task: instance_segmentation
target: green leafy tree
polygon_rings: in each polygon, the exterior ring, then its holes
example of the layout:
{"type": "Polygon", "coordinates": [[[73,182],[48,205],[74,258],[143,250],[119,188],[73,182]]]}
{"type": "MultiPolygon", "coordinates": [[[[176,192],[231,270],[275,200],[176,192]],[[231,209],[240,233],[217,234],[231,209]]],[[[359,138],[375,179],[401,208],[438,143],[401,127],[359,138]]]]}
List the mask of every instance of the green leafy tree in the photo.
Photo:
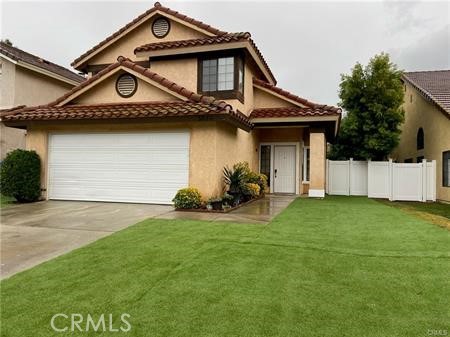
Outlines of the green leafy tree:
{"type": "Polygon", "coordinates": [[[329,156],[330,159],[345,159],[352,158],[366,160],[384,160],[398,144],[401,131],[400,126],[404,119],[404,112],[402,108],[404,93],[401,79],[402,73],[390,60],[388,54],[382,53],[372,58],[367,66],[363,67],[360,63],[356,64],[350,75],[342,75],[339,94],[341,101],[339,105],[348,113],[343,119],[336,144],[332,146],[329,156]]]}

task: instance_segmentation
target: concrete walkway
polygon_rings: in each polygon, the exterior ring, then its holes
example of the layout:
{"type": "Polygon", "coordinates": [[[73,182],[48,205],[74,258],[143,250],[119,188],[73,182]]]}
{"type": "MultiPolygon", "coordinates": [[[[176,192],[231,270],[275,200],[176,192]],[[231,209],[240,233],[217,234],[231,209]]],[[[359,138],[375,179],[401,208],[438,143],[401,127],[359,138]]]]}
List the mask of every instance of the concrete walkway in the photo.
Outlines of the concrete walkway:
{"type": "Polygon", "coordinates": [[[4,278],[85,245],[141,221],[173,210],[171,206],[138,204],[61,201],[47,201],[30,204],[10,205],[1,210],[0,241],[1,264],[0,277],[4,278]]]}
{"type": "Polygon", "coordinates": [[[212,221],[229,221],[245,223],[266,224],[271,221],[274,217],[287,207],[297,196],[293,195],[268,195],[264,198],[253,202],[249,204],[228,213],[215,213],[191,212],[177,211],[173,210],[167,213],[156,216],[156,218],[165,219],[186,219],[212,221]]]}
{"type": "Polygon", "coordinates": [[[174,211],[172,206],[141,204],[61,201],[48,201],[28,204],[10,205],[1,210],[0,235],[0,256],[1,260],[0,277],[4,278],[29,268],[92,242],[148,218],[171,219],[187,219],[213,221],[227,221],[247,223],[266,224],[294,200],[296,196],[277,196],[271,195],[229,213],[216,213],[184,212],[174,211]]]}

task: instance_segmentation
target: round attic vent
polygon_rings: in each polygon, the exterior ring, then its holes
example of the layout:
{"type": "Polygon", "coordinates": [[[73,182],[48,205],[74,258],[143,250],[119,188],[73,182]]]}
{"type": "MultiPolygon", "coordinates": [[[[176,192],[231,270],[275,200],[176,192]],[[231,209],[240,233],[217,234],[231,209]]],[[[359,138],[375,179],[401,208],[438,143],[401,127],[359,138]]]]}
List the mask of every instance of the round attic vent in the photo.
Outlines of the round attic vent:
{"type": "Polygon", "coordinates": [[[170,25],[169,21],[165,18],[162,18],[162,17],[155,20],[152,25],[152,31],[155,37],[159,38],[163,38],[164,37],[168,34],[170,29],[170,25]]]}
{"type": "Polygon", "coordinates": [[[137,88],[137,82],[135,77],[129,74],[122,74],[118,79],[116,83],[116,89],[119,95],[123,97],[130,97],[136,92],[137,88]]]}

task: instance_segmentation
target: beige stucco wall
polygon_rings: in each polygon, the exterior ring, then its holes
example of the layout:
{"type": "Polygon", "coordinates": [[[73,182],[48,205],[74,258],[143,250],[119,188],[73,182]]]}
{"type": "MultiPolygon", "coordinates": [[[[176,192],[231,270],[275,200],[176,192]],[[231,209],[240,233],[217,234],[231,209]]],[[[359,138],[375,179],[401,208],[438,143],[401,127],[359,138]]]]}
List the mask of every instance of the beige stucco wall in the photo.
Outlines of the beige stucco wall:
{"type": "Polygon", "coordinates": [[[185,88],[194,92],[197,92],[197,82],[198,62],[196,58],[188,58],[184,59],[168,60],[154,61],[150,62],[150,70],[172,81],[185,88]]]}
{"type": "MultiPolygon", "coordinates": [[[[61,96],[74,86],[24,68],[16,65],[4,59],[1,59],[2,67],[2,74],[0,78],[1,97],[0,108],[10,108],[21,105],[33,106],[36,105],[46,104],[61,96]]],[[[25,148],[25,138],[26,130],[5,127],[2,123],[0,131],[0,159],[4,158],[8,152],[17,148],[25,148]]]]}
{"type": "Polygon", "coordinates": [[[285,107],[290,107],[295,106],[295,105],[291,103],[272,94],[258,88],[254,88],[254,107],[257,108],[262,108],[285,107]]]}
{"type": "Polygon", "coordinates": [[[324,191],[325,189],[326,177],[325,173],[326,169],[326,139],[325,134],[323,130],[311,130],[309,143],[310,149],[310,184],[309,188],[315,190],[319,190],[324,191]]]}
{"type": "Polygon", "coordinates": [[[445,114],[432,103],[424,99],[422,95],[408,83],[406,83],[405,102],[403,106],[405,111],[405,121],[402,127],[402,132],[399,145],[392,153],[393,159],[402,162],[411,157],[415,163],[417,157],[422,156],[429,160],[436,160],[436,189],[437,199],[441,200],[450,201],[450,187],[443,187],[442,166],[442,153],[450,150],[450,118],[446,117],[445,114]],[[416,146],[417,132],[421,126],[424,131],[424,149],[418,151],[416,146]]]}
{"type": "Polygon", "coordinates": [[[16,66],[12,63],[2,58],[0,58],[1,67],[2,71],[0,77],[0,109],[9,108],[14,107],[15,91],[15,70],[16,66]]]}
{"type": "Polygon", "coordinates": [[[258,163],[257,146],[257,141],[254,134],[238,129],[223,122],[199,122],[177,123],[75,123],[71,125],[45,124],[29,126],[27,137],[27,148],[35,151],[40,155],[42,162],[42,174],[41,185],[43,189],[47,189],[47,181],[48,135],[53,132],[110,132],[119,131],[123,132],[186,129],[190,130],[190,152],[189,185],[198,188],[205,199],[223,193],[222,169],[226,165],[230,166],[239,161],[248,161],[253,169],[257,170],[258,163]]]}
{"type": "Polygon", "coordinates": [[[18,66],[16,66],[15,83],[15,95],[14,104],[15,106],[24,104],[30,106],[35,105],[46,104],[61,96],[71,89],[73,85],[63,82],[18,66]]]}
{"type": "Polygon", "coordinates": [[[147,101],[179,101],[180,99],[172,95],[167,92],[156,87],[141,79],[137,78],[137,89],[134,95],[128,98],[123,97],[118,94],[116,90],[116,82],[121,73],[117,73],[112,75],[73,100],[74,103],[83,104],[110,103],[140,102],[147,101]]]}
{"type": "Polygon", "coordinates": [[[91,65],[110,64],[116,62],[118,56],[122,56],[127,57],[133,60],[138,60],[134,54],[134,49],[144,44],[159,42],[182,40],[206,37],[203,33],[182,25],[176,21],[170,20],[171,28],[167,36],[161,39],[154,36],[151,29],[154,18],[151,18],[132,31],[103,50],[91,58],[88,63],[91,65]]]}

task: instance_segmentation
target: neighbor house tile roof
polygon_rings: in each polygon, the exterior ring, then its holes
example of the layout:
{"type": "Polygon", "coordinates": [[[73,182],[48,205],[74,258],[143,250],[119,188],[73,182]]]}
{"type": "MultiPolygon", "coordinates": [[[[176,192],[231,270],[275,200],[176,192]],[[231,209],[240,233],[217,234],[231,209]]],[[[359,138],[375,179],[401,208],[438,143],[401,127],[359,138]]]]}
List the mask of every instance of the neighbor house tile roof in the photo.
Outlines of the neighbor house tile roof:
{"type": "Polygon", "coordinates": [[[90,54],[100,48],[107,43],[123,33],[144,18],[154,12],[159,11],[171,15],[188,23],[196,26],[215,35],[219,35],[228,34],[225,32],[199,21],[166,7],[162,6],[159,2],[155,2],[154,7],[143,13],[114,33],[106,38],[102,41],[84,53],[72,62],[72,66],[73,66],[81,61],[90,54]]]}
{"type": "Polygon", "coordinates": [[[66,78],[79,83],[85,80],[85,78],[63,67],[34,55],[24,51],[18,48],[3,42],[0,42],[0,53],[9,58],[17,62],[18,61],[32,65],[66,78]]]}
{"type": "Polygon", "coordinates": [[[418,90],[424,97],[436,105],[445,113],[450,116],[450,70],[443,70],[439,71],[428,71],[408,72],[404,73],[403,78],[405,80],[418,90]]]}
{"type": "MultiPolygon", "coordinates": [[[[148,113],[156,115],[160,113],[157,117],[162,117],[167,112],[163,106],[170,107],[173,115],[182,116],[191,113],[194,115],[205,115],[207,110],[212,114],[225,114],[235,121],[240,123],[246,127],[251,129],[251,124],[247,116],[240,112],[233,110],[232,106],[225,102],[210,96],[201,95],[193,92],[137,64],[126,58],[119,56],[118,61],[104,69],[95,75],[74,88],[56,100],[46,105],[25,108],[3,113],[1,115],[3,121],[34,120],[44,120],[49,119],[50,114],[57,114],[51,119],[69,119],[73,117],[75,119],[86,119],[97,118],[92,112],[95,110],[101,114],[105,111],[110,118],[125,118],[119,113],[113,114],[111,109],[119,109],[123,108],[125,112],[130,112],[130,109],[135,109],[140,108],[140,112],[144,113],[148,113]],[[177,94],[186,98],[188,102],[156,102],[148,102],[136,103],[138,106],[129,105],[128,103],[117,104],[89,105],[60,105],[73,95],[94,82],[98,80],[113,70],[121,66],[134,71],[156,82],[160,85],[177,94]],[[178,113],[174,115],[174,109],[179,109],[178,113]],[[184,104],[187,108],[182,108],[184,104]],[[86,113],[90,110],[91,114],[86,113]]],[[[132,113],[128,118],[134,118],[132,113]]]]}
{"type": "Polygon", "coordinates": [[[271,77],[274,82],[277,82],[271,70],[259,49],[251,38],[251,34],[248,32],[239,32],[237,33],[228,33],[223,35],[217,36],[184,40],[160,42],[145,44],[136,48],[134,52],[154,51],[170,49],[176,49],[211,45],[224,44],[244,41],[248,41],[263,65],[271,77]]]}
{"type": "Polygon", "coordinates": [[[293,101],[318,111],[320,110],[333,112],[336,113],[340,113],[342,109],[332,106],[319,104],[311,102],[307,100],[289,92],[264,81],[254,78],[253,79],[253,84],[271,91],[279,95],[287,98],[293,101]]]}
{"type": "Polygon", "coordinates": [[[333,110],[328,110],[325,108],[318,107],[314,108],[290,107],[278,107],[274,108],[258,108],[253,110],[250,115],[250,119],[261,118],[272,118],[295,117],[302,117],[325,116],[340,116],[340,112],[333,110]]]}

